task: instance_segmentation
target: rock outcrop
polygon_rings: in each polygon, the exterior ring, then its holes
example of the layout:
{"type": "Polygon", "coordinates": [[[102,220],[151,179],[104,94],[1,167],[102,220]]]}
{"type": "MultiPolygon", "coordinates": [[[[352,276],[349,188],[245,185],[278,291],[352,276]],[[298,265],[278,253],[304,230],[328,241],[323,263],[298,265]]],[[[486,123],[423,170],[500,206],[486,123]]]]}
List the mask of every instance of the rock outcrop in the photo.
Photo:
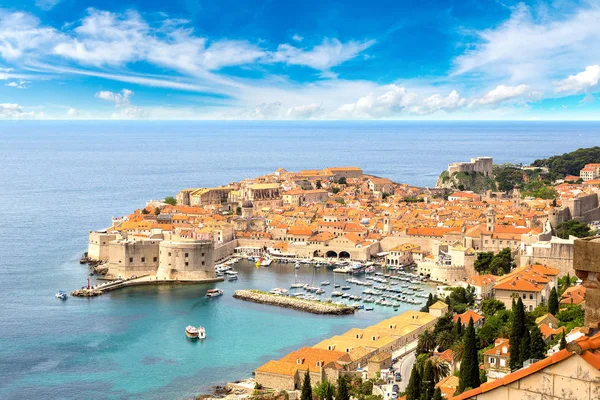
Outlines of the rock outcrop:
{"type": "Polygon", "coordinates": [[[304,311],[316,314],[343,315],[353,314],[356,310],[352,307],[348,306],[343,306],[330,303],[300,299],[288,296],[275,295],[268,293],[255,290],[239,290],[234,293],[233,297],[238,299],[255,302],[256,303],[272,305],[304,311]]]}

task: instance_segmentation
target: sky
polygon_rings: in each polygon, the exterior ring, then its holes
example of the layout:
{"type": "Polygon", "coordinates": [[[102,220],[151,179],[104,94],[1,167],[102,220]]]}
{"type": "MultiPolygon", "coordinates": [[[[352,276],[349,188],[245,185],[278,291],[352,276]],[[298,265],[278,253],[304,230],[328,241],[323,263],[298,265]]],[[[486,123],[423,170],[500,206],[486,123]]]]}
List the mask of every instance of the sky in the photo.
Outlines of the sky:
{"type": "Polygon", "coordinates": [[[600,120],[600,87],[600,1],[421,0],[331,1],[131,0],[119,1],[109,0],[0,0],[0,119],[318,120],[600,120]]]}

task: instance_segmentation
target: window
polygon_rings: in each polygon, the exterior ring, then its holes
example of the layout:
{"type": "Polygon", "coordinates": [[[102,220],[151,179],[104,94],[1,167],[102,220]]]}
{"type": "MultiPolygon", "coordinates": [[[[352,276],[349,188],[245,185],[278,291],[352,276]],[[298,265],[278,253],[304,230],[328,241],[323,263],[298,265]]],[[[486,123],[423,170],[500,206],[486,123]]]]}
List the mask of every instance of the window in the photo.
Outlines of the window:
{"type": "Polygon", "coordinates": [[[205,253],[201,253],[201,256],[204,257],[205,255],[205,253]]]}
{"type": "Polygon", "coordinates": [[[495,364],[496,363],[496,359],[494,357],[490,357],[489,359],[489,363],[491,364],[495,364]]]}
{"type": "Polygon", "coordinates": [[[133,262],[133,257],[130,257],[129,260],[129,262],[133,262]]]}
{"type": "Polygon", "coordinates": [[[203,260],[202,263],[203,267],[205,264],[205,262],[203,260]]]}
{"type": "Polygon", "coordinates": [[[189,266],[189,262],[185,262],[185,266],[189,266]]]}
{"type": "Polygon", "coordinates": [[[506,365],[506,360],[504,359],[500,359],[500,365],[501,367],[505,367],[506,365]]]}
{"type": "Polygon", "coordinates": [[[523,297],[523,299],[526,299],[527,296],[524,292],[523,297]]]}
{"type": "Polygon", "coordinates": [[[157,262],[158,260],[158,258],[157,257],[153,257],[153,262],[157,262]]]}
{"type": "Polygon", "coordinates": [[[141,262],[145,262],[145,257],[141,257],[141,262]]]}
{"type": "Polygon", "coordinates": [[[533,299],[533,294],[530,294],[529,297],[531,299],[533,299]]]}
{"type": "Polygon", "coordinates": [[[186,259],[189,255],[189,253],[185,253],[185,254],[186,259]]]}
{"type": "Polygon", "coordinates": [[[169,251],[168,256],[171,256],[171,252],[170,253],[169,251]]]}

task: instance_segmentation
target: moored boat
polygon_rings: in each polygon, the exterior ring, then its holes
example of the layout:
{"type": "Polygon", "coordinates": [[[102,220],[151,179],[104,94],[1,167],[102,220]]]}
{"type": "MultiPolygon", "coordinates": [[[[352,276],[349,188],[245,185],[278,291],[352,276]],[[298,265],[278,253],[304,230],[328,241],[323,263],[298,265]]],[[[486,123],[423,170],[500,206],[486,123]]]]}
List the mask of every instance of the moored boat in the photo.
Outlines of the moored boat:
{"type": "Polygon", "coordinates": [[[55,297],[60,299],[62,300],[66,300],[68,297],[67,293],[65,291],[61,290],[60,289],[58,293],[56,293],[55,297]]]}

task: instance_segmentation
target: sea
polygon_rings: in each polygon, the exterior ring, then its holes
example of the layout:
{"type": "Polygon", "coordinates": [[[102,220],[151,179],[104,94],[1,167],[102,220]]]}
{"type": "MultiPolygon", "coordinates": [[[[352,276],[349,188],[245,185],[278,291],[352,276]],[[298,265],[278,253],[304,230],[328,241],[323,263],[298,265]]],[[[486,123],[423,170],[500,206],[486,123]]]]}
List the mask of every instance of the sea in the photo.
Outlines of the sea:
{"type": "Polygon", "coordinates": [[[97,298],[58,300],[54,296],[59,289],[70,291],[86,285],[90,271],[78,261],[87,246],[88,231],[110,226],[111,217],[126,215],[150,200],[175,195],[182,188],[214,186],[273,172],[280,167],[290,171],[356,165],[367,173],[418,186],[433,187],[437,177],[450,163],[480,156],[492,156],[496,163],[529,163],[536,159],[600,144],[600,123],[576,122],[242,122],[2,121],[0,127],[0,399],[188,399],[209,391],[211,386],[251,376],[253,370],[265,362],[354,327],[365,327],[410,308],[405,304],[399,311],[379,309],[342,317],[320,316],[232,299],[231,295],[236,288],[288,287],[294,279],[318,282],[334,278],[330,270],[302,267],[295,279],[292,265],[278,265],[257,269],[250,264],[239,266],[240,280],[215,284],[226,292],[221,298],[205,299],[205,292],[216,285],[138,287],[112,292],[97,298]],[[188,324],[205,326],[208,338],[196,344],[187,340],[183,330],[188,324]]]}

